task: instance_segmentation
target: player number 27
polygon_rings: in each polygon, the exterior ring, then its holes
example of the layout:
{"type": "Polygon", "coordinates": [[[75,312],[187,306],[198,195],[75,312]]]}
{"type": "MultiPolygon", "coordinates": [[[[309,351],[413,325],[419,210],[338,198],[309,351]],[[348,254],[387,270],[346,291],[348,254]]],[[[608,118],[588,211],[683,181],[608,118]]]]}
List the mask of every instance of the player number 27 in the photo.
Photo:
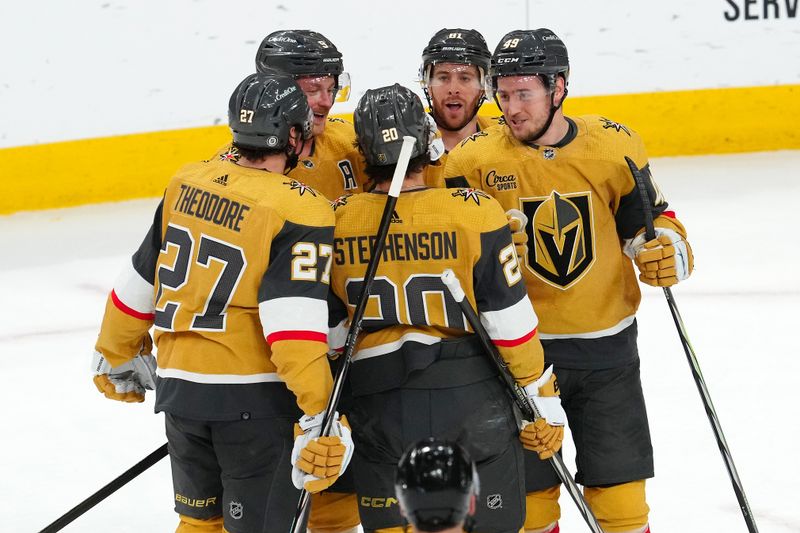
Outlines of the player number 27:
{"type": "Polygon", "coordinates": [[[247,263],[242,248],[203,234],[200,239],[196,258],[193,263],[195,243],[191,232],[187,229],[170,223],[165,233],[161,249],[161,258],[169,253],[172,248],[176,249],[174,261],[170,265],[159,262],[157,273],[158,287],[154,323],[155,327],[162,330],[173,331],[175,316],[180,306],[180,301],[161,302],[165,287],[175,292],[185,286],[191,274],[190,270],[201,268],[208,269],[213,261],[223,265],[214,285],[206,296],[203,312],[194,314],[189,329],[199,331],[225,331],[226,323],[226,311],[247,263]]]}

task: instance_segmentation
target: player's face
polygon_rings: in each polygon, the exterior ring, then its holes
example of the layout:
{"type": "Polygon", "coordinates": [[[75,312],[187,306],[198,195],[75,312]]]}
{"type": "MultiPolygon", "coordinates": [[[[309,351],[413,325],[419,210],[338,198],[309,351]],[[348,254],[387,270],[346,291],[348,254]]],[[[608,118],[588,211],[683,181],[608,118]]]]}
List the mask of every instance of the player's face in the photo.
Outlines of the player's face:
{"type": "Polygon", "coordinates": [[[547,122],[551,106],[550,91],[548,91],[542,78],[538,76],[505,76],[497,79],[496,97],[505,119],[515,138],[524,142],[532,142],[538,139],[533,137],[538,134],[547,122]]]}
{"type": "Polygon", "coordinates": [[[477,104],[483,93],[479,71],[476,66],[450,63],[441,63],[433,66],[428,83],[429,92],[435,117],[441,126],[453,130],[463,128],[471,118],[477,104]]]}
{"type": "Polygon", "coordinates": [[[325,128],[327,117],[333,104],[336,92],[336,84],[333,76],[324,76],[314,77],[311,76],[298,78],[296,81],[307,97],[308,103],[313,113],[313,134],[316,136],[322,134],[325,128]]]}

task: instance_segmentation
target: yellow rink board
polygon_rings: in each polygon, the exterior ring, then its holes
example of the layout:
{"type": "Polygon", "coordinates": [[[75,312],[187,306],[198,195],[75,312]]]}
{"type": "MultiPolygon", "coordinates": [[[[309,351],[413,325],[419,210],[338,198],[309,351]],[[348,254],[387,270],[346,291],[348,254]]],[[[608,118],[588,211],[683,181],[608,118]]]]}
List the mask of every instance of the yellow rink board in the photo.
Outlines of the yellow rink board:
{"type": "MultiPolygon", "coordinates": [[[[209,157],[230,138],[227,126],[214,126],[82,140],[0,149],[0,214],[137,198],[160,196],[170,176],[183,164],[209,157]]],[[[791,149],[800,149],[800,134],[795,127],[800,114],[800,85],[767,87],[718,89],[568,98],[564,108],[568,115],[599,114],[632,127],[644,138],[650,156],[694,155],[791,149]]],[[[494,104],[485,104],[480,114],[499,114],[494,104]]]]}

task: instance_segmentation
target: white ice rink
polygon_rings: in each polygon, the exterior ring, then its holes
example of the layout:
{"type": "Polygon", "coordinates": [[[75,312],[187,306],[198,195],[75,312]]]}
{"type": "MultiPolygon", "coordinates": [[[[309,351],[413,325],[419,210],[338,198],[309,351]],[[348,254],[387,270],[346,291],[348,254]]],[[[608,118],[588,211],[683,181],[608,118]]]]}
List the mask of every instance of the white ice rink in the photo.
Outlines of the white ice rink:
{"type": "MultiPolygon", "coordinates": [[[[152,414],[153,396],[143,405],[118,403],[104,399],[92,385],[89,365],[107,294],[117,273],[147,231],[157,199],[0,216],[0,361],[2,421],[0,484],[0,532],[31,532],[39,530],[165,442],[162,417],[152,414]]],[[[797,393],[800,353],[796,336],[800,331],[800,252],[797,201],[800,196],[800,151],[652,160],[654,176],[688,230],[697,261],[693,278],[673,289],[751,505],[762,533],[797,533],[800,529],[797,393]]],[[[653,533],[743,532],[747,531],[661,291],[645,287],[639,318],[642,373],[655,451],[656,477],[647,483],[653,533]]],[[[175,529],[169,464],[165,459],[66,528],[65,532],[167,532],[175,529]]],[[[566,495],[562,495],[562,532],[587,531],[566,495]]],[[[565,458],[573,470],[571,444],[567,442],[565,458]]]]}

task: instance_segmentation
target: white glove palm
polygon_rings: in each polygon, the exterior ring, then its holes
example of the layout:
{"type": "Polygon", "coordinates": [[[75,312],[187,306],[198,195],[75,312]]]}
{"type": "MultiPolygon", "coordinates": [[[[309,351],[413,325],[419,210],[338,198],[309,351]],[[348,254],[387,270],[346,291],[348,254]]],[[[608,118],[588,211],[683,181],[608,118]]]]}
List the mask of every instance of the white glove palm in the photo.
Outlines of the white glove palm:
{"type": "Polygon", "coordinates": [[[143,402],[146,390],[155,390],[156,382],[156,372],[157,364],[154,355],[137,355],[134,359],[116,367],[112,367],[102,354],[96,351],[93,356],[92,369],[95,375],[94,382],[99,391],[108,398],[125,402],[143,402]]]}
{"type": "Polygon", "coordinates": [[[293,485],[299,489],[304,488],[312,493],[321,491],[333,484],[349,465],[354,449],[351,432],[344,417],[340,420],[337,412],[328,437],[320,437],[324,411],[312,416],[304,415],[295,426],[295,440],[291,456],[293,485]]]}
{"type": "Polygon", "coordinates": [[[566,424],[567,418],[556,389],[555,380],[552,376],[553,372],[553,368],[551,364],[537,380],[524,387],[526,393],[530,402],[535,405],[540,414],[541,418],[545,419],[548,425],[555,426],[562,426],[566,424]]]}

